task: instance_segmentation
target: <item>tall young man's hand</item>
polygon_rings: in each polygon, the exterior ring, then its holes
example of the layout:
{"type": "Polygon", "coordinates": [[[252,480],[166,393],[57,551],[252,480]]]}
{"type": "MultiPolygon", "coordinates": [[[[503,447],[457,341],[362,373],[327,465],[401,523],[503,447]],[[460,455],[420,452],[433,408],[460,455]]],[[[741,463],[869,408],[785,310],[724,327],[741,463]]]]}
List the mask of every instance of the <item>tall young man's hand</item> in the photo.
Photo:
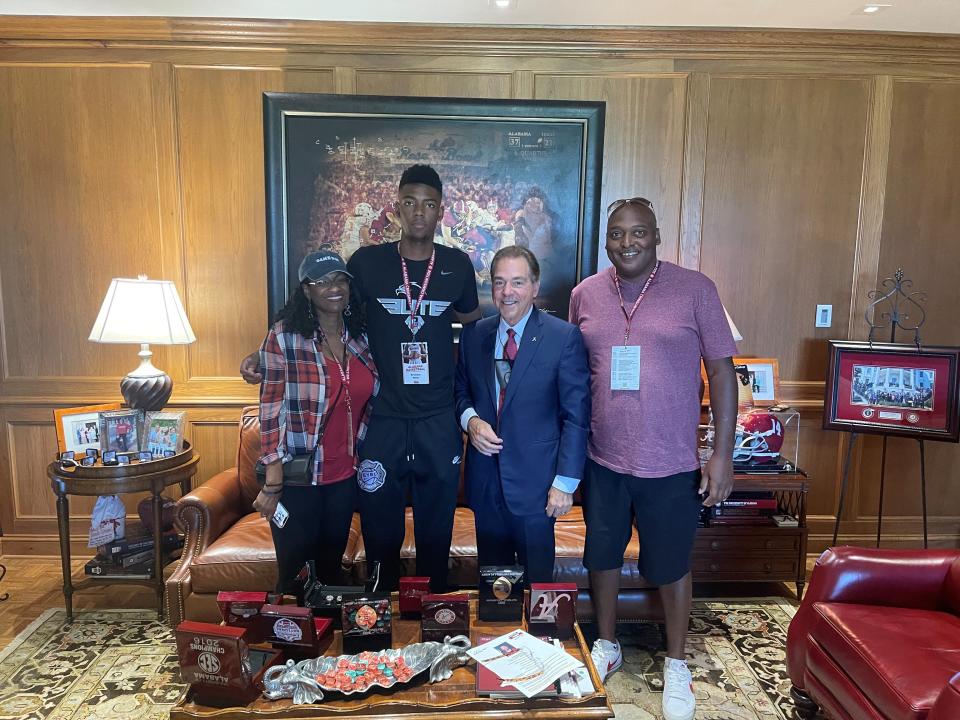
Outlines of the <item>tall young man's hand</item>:
{"type": "Polygon", "coordinates": [[[259,352],[254,352],[244,358],[241,363],[240,368],[240,375],[247,383],[257,385],[261,383],[263,378],[260,368],[259,352]]]}

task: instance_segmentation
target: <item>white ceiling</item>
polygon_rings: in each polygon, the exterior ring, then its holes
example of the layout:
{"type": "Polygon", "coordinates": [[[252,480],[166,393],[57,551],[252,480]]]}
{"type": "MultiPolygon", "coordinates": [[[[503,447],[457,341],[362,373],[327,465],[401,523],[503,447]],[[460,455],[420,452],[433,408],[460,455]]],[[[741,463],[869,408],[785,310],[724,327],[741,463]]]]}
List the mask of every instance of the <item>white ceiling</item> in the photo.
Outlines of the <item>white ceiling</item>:
{"type": "Polygon", "coordinates": [[[0,0],[0,14],[260,18],[357,21],[531,25],[683,26],[704,27],[770,27],[944,33],[960,34],[960,0],[876,0],[891,5],[874,14],[862,14],[866,0],[639,0],[514,0],[515,7],[503,11],[490,0],[81,0],[0,0]]]}

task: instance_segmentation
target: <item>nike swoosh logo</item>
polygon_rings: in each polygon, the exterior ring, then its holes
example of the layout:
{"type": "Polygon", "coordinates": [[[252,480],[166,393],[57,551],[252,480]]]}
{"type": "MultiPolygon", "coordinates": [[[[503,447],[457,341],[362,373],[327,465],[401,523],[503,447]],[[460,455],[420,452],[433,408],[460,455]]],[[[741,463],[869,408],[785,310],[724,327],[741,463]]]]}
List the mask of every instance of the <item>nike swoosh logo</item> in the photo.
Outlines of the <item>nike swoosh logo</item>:
{"type": "Polygon", "coordinates": [[[443,276],[451,275],[452,273],[452,271],[440,271],[440,274],[443,276]]]}

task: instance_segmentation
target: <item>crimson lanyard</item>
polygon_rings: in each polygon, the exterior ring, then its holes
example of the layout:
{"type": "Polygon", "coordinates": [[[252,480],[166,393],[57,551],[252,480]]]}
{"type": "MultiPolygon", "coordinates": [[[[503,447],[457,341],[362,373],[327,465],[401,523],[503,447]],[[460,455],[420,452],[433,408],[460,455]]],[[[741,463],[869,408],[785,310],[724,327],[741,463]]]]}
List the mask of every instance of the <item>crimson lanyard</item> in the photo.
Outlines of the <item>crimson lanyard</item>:
{"type": "Polygon", "coordinates": [[[326,344],[330,354],[337,366],[346,396],[347,420],[347,447],[349,456],[353,458],[354,452],[354,446],[352,420],[352,406],[349,386],[350,378],[350,373],[348,343],[348,337],[345,326],[341,332],[341,337],[344,347],[344,363],[342,364],[337,358],[325,335],[323,335],[323,342],[326,344]]]}
{"type": "Polygon", "coordinates": [[[630,332],[632,319],[639,306],[656,275],[660,266],[660,262],[658,259],[653,270],[644,284],[638,297],[629,313],[627,311],[624,304],[623,299],[620,280],[618,274],[614,272],[614,281],[618,294],[620,302],[620,306],[626,320],[626,324],[623,345],[626,346],[628,341],[630,332]]]}
{"type": "Polygon", "coordinates": [[[405,259],[400,252],[399,243],[397,243],[398,251],[401,261],[404,289],[407,302],[410,309],[410,316],[408,324],[414,337],[415,337],[421,323],[418,323],[417,312],[422,302],[426,296],[428,287],[435,261],[435,246],[432,251],[424,277],[419,295],[415,304],[412,298],[411,287],[407,265],[405,259]]]}

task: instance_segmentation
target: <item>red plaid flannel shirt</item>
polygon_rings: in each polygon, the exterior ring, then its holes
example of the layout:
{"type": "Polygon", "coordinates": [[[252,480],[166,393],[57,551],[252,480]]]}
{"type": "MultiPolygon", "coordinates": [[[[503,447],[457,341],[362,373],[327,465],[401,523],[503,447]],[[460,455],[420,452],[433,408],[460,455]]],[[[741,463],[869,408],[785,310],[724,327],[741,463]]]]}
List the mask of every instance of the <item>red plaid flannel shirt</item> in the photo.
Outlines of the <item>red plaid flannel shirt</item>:
{"type": "MultiPolygon", "coordinates": [[[[327,397],[328,372],[318,337],[307,339],[298,333],[282,331],[280,323],[276,323],[269,331],[260,350],[260,362],[264,377],[260,392],[261,460],[265,465],[280,459],[287,463],[294,455],[309,454],[317,444],[323,413],[327,412],[334,397],[327,397]]],[[[374,379],[373,398],[378,394],[380,384],[377,371],[370,352],[366,335],[356,338],[350,337],[347,345],[348,351],[369,369],[374,379]]],[[[316,453],[313,477],[314,484],[322,483],[323,448],[321,443],[316,453]]],[[[359,444],[365,436],[371,410],[372,402],[368,402],[362,416],[357,439],[359,444]]]]}

